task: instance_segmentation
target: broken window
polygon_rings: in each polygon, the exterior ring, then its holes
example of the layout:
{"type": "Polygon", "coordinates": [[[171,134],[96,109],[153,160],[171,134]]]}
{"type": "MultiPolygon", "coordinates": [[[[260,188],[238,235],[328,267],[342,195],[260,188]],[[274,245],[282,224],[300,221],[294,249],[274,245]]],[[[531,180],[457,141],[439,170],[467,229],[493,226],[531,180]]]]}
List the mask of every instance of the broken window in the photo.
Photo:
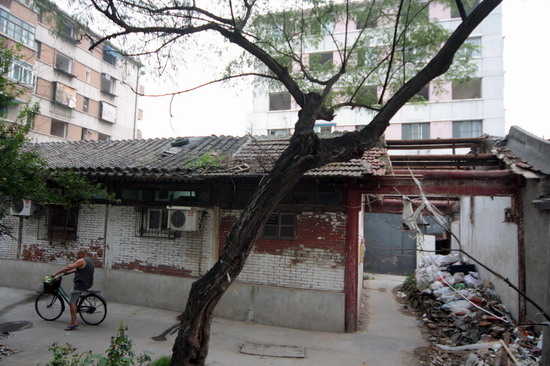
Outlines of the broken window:
{"type": "Polygon", "coordinates": [[[59,206],[49,206],[47,214],[48,240],[55,241],[76,241],[77,233],[78,209],[69,209],[59,206]]]}
{"type": "Polygon", "coordinates": [[[295,214],[287,213],[275,213],[271,214],[266,223],[264,229],[264,233],[263,237],[270,239],[295,239],[295,214]]]}

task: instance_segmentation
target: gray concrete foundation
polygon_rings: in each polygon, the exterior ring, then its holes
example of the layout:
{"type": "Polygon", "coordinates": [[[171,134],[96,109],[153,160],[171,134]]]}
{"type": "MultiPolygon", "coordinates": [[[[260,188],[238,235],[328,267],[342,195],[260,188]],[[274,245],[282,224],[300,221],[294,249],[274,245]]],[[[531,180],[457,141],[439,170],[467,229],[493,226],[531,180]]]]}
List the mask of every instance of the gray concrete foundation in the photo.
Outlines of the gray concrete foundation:
{"type": "MultiPolygon", "coordinates": [[[[345,313],[344,293],[293,289],[271,286],[256,285],[244,283],[234,283],[222,299],[215,310],[216,316],[234,320],[251,321],[262,324],[308,330],[339,332],[344,332],[345,313]]],[[[93,288],[100,291],[108,301],[116,302],[175,311],[183,311],[192,284],[194,279],[119,270],[111,270],[97,269],[93,288]]],[[[58,270],[60,266],[51,264],[1,259],[0,264],[0,287],[7,287],[37,291],[41,291],[43,277],[58,270]]],[[[72,285],[72,276],[68,276],[63,282],[63,287],[69,291],[72,285]]]]}

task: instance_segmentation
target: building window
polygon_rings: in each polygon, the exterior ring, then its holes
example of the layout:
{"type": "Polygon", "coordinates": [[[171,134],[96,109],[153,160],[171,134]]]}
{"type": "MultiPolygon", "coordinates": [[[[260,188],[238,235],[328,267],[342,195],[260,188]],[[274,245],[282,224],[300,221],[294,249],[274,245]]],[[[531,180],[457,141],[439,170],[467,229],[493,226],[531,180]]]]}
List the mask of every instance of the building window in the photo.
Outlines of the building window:
{"type": "Polygon", "coordinates": [[[269,129],[268,131],[268,135],[271,136],[281,136],[290,135],[290,129],[269,129]]]}
{"type": "Polygon", "coordinates": [[[69,108],[76,108],[77,93],[76,89],[71,88],[68,86],[58,82],[54,82],[53,85],[54,96],[53,97],[53,101],[69,108]]]}
{"type": "Polygon", "coordinates": [[[93,134],[93,131],[85,128],[82,128],[81,135],[81,140],[90,140],[90,138],[93,134]]]}
{"type": "Polygon", "coordinates": [[[36,58],[37,59],[41,59],[42,47],[42,43],[38,41],[35,40],[36,58]]]}
{"type": "Polygon", "coordinates": [[[360,87],[354,98],[354,102],[368,105],[377,104],[378,102],[378,90],[377,86],[373,85],[366,85],[360,87]]]}
{"type": "Polygon", "coordinates": [[[452,84],[452,100],[469,99],[478,99],[482,97],[481,88],[481,78],[473,78],[470,80],[465,82],[461,82],[453,81],[452,84]]]}
{"type": "Polygon", "coordinates": [[[78,33],[76,25],[71,23],[63,22],[59,21],[61,22],[57,22],[57,28],[58,34],[67,39],[70,41],[75,42],[77,41],[77,35],[78,33]]]}
{"type": "Polygon", "coordinates": [[[63,53],[56,52],[55,66],[56,70],[68,75],[72,75],[72,70],[73,60],[69,57],[62,54],[63,53]]]}
{"type": "Polygon", "coordinates": [[[67,130],[68,124],[65,122],[56,120],[52,120],[50,134],[56,136],[65,138],[67,135],[67,130]]]}
{"type": "Polygon", "coordinates": [[[47,219],[48,229],[48,240],[55,241],[75,241],[77,232],[78,210],[76,209],[69,209],[59,206],[50,206],[47,213],[48,217],[47,219]]]}
{"type": "Polygon", "coordinates": [[[110,140],[110,136],[106,134],[100,133],[98,133],[98,140],[101,141],[108,141],[110,140]]]}
{"type": "Polygon", "coordinates": [[[92,70],[90,68],[86,68],[85,71],[85,80],[87,83],[91,83],[92,74],[92,70]]]}
{"type": "Polygon", "coordinates": [[[89,111],[89,105],[90,99],[87,97],[83,97],[83,105],[82,109],[84,113],[85,112],[88,113],[89,111]]]}
{"type": "Polygon", "coordinates": [[[402,124],[402,140],[408,140],[429,139],[430,137],[430,123],[408,123],[406,124],[402,124]]]}
{"type": "Polygon", "coordinates": [[[423,100],[428,101],[429,101],[429,85],[430,84],[426,85],[415,95],[422,98],[423,100]]]}
{"type": "Polygon", "coordinates": [[[144,207],[136,213],[135,234],[141,237],[150,237],[173,238],[175,237],[175,233],[168,229],[168,211],[166,208],[154,207],[144,207]]]}
{"type": "Polygon", "coordinates": [[[0,8],[0,31],[10,37],[22,43],[27,46],[32,47],[34,46],[35,28],[29,24],[22,20],[14,16],[5,10],[0,8]]]}
{"type": "Polygon", "coordinates": [[[111,123],[116,123],[117,110],[116,106],[110,104],[102,101],[100,104],[100,118],[104,121],[110,122],[111,123]]]}
{"type": "Polygon", "coordinates": [[[116,81],[113,77],[108,74],[102,72],[101,77],[101,91],[108,94],[114,95],[116,90],[116,81]]]}
{"type": "MultiPolygon", "coordinates": [[[[481,1],[482,0],[476,0],[468,4],[464,4],[464,2],[463,2],[466,15],[468,15],[478,6],[481,1]]],[[[459,18],[461,17],[455,2],[453,1],[451,4],[451,18],[459,18]]]]}
{"type": "Polygon", "coordinates": [[[358,11],[354,18],[355,24],[355,29],[372,28],[376,28],[377,26],[377,18],[375,10],[371,12],[370,9],[364,9],[366,10],[358,11]],[[370,17],[369,15],[370,12],[370,17]]]}
{"type": "Polygon", "coordinates": [[[10,69],[8,73],[8,77],[18,82],[29,86],[33,86],[33,74],[32,76],[33,69],[32,65],[19,60],[14,60],[11,65],[10,69]]]}
{"type": "Polygon", "coordinates": [[[331,125],[318,125],[314,126],[314,132],[322,134],[328,133],[332,133],[332,131],[334,124],[329,124],[331,125]]]}
{"type": "Polygon", "coordinates": [[[473,38],[468,38],[465,43],[472,46],[473,49],[472,52],[471,56],[475,58],[476,57],[481,57],[481,37],[471,37],[473,38]]]}
{"type": "Polygon", "coordinates": [[[453,138],[470,138],[477,137],[481,136],[482,132],[482,120],[474,120],[470,121],[453,121],[453,138]]]}
{"type": "Polygon", "coordinates": [[[274,93],[269,93],[269,111],[286,110],[290,110],[291,108],[291,96],[289,92],[278,92],[274,93]]]}
{"type": "Polygon", "coordinates": [[[318,71],[327,71],[333,64],[333,52],[323,52],[321,53],[313,53],[309,55],[309,66],[311,70],[318,71]]]}
{"type": "Polygon", "coordinates": [[[271,214],[266,223],[264,229],[264,233],[263,237],[273,239],[295,239],[295,214],[285,213],[275,213],[271,214]]]}
{"type": "Polygon", "coordinates": [[[112,64],[110,65],[116,66],[117,62],[117,59],[121,58],[121,55],[117,52],[111,47],[107,45],[104,45],[103,50],[103,60],[107,63],[112,64]]]}

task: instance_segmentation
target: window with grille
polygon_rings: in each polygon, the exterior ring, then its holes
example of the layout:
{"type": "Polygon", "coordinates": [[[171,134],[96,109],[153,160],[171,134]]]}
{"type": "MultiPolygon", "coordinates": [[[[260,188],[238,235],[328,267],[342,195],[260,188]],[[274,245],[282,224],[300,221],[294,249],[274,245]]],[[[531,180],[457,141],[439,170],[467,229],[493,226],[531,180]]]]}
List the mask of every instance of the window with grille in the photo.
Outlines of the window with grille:
{"type": "Polygon", "coordinates": [[[135,235],[141,237],[148,237],[171,238],[175,238],[175,232],[168,229],[168,211],[166,208],[158,207],[144,207],[136,212],[135,229],[135,235]]]}
{"type": "Polygon", "coordinates": [[[271,239],[295,239],[295,214],[287,213],[275,213],[270,215],[265,225],[263,237],[271,239]]]}

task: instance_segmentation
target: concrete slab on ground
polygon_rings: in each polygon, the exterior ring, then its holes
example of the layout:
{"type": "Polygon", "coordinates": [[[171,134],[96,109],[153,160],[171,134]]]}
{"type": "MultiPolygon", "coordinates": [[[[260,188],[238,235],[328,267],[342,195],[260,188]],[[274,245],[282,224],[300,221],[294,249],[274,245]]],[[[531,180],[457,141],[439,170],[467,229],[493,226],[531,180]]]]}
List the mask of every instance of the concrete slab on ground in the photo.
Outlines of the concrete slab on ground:
{"type": "MultiPolygon", "coordinates": [[[[211,345],[206,365],[249,366],[266,365],[283,366],[306,365],[366,365],[381,366],[418,365],[412,351],[417,347],[426,345],[415,318],[400,311],[401,307],[392,293],[393,288],[403,282],[404,277],[381,275],[374,275],[374,280],[363,281],[366,292],[366,301],[362,306],[367,308],[368,317],[365,330],[354,333],[335,333],[315,332],[268,326],[247,322],[241,322],[215,318],[212,325],[211,345]],[[305,347],[305,358],[290,358],[249,355],[240,352],[242,346],[248,342],[265,345],[305,347]]],[[[89,350],[95,353],[101,353],[107,349],[111,336],[115,335],[121,321],[128,323],[128,335],[133,340],[135,352],[149,351],[154,359],[164,355],[169,355],[176,335],[166,331],[177,324],[176,312],[109,302],[107,319],[100,326],[89,326],[82,323],[75,331],[63,331],[69,320],[68,309],[57,321],[47,322],[38,317],[34,308],[36,293],[24,290],[0,287],[0,323],[27,321],[34,323],[32,327],[13,332],[9,338],[0,339],[0,343],[20,352],[0,359],[0,365],[21,366],[44,365],[52,358],[48,347],[55,342],[61,344],[70,343],[81,352],[89,350]],[[156,341],[151,338],[166,333],[166,341],[156,341]]]]}

